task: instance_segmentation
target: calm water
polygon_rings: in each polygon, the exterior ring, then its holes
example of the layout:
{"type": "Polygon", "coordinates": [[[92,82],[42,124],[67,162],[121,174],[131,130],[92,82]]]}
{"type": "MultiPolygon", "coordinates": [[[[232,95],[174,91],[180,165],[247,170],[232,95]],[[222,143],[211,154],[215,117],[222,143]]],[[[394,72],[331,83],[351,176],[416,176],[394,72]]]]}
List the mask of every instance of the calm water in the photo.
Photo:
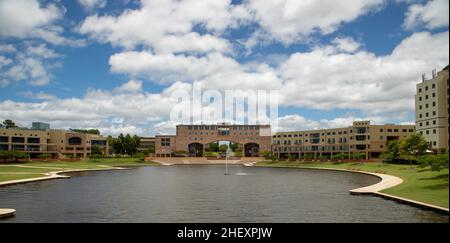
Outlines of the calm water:
{"type": "Polygon", "coordinates": [[[162,167],[147,167],[124,171],[87,172],[74,174],[72,179],[40,182],[0,188],[0,207],[17,209],[16,216],[0,222],[220,222],[449,222],[448,216],[446,216],[375,197],[349,195],[348,190],[376,183],[378,179],[372,176],[338,172],[311,170],[252,168],[237,166],[230,166],[231,176],[224,176],[224,166],[182,166],[162,167]]]}

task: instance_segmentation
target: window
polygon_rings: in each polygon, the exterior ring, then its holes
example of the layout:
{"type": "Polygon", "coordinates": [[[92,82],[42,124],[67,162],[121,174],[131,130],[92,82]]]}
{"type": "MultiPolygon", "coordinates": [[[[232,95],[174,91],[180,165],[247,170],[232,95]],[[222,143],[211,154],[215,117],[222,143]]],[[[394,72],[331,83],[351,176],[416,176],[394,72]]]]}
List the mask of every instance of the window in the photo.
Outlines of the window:
{"type": "Polygon", "coordinates": [[[436,114],[436,111],[433,111],[433,116],[436,116],[437,112],[436,114]]]}
{"type": "Polygon", "coordinates": [[[419,110],[422,110],[422,105],[420,105],[419,108],[419,110]]]}
{"type": "Polygon", "coordinates": [[[163,147],[167,147],[171,146],[170,138],[162,138],[161,141],[161,146],[163,147]]]}
{"type": "Polygon", "coordinates": [[[436,97],[436,93],[432,93],[432,97],[436,97]]]}
{"type": "Polygon", "coordinates": [[[422,97],[419,97],[419,101],[422,101],[422,97]]]}
{"type": "Polygon", "coordinates": [[[422,89],[420,87],[418,91],[420,94],[422,91],[422,89]]]}
{"type": "Polygon", "coordinates": [[[40,143],[40,139],[38,138],[27,138],[27,142],[31,144],[39,144],[40,143]]]}
{"type": "Polygon", "coordinates": [[[432,85],[433,90],[436,86],[436,84],[432,84],[432,85]]]}
{"type": "Polygon", "coordinates": [[[23,137],[12,137],[12,143],[25,143],[25,138],[23,137]]]}
{"type": "Polygon", "coordinates": [[[3,136],[0,137],[0,142],[5,142],[5,143],[9,142],[9,137],[3,136]]]}
{"type": "Polygon", "coordinates": [[[81,145],[82,141],[81,138],[77,137],[72,137],[71,139],[70,137],[68,141],[69,145],[81,145]]]}
{"type": "Polygon", "coordinates": [[[436,102],[433,102],[432,105],[434,108],[436,106],[436,102]]]}

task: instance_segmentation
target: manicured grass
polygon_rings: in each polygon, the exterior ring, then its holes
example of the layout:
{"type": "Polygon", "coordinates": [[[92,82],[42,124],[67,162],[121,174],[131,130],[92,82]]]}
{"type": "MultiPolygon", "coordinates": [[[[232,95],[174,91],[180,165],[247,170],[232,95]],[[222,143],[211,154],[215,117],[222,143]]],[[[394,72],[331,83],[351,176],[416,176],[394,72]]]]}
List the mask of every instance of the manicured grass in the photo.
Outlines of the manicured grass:
{"type": "Polygon", "coordinates": [[[0,174],[0,182],[7,181],[16,180],[25,179],[34,178],[43,177],[46,175],[41,174],[17,175],[10,175],[0,174]]]}
{"type": "Polygon", "coordinates": [[[385,193],[435,205],[447,208],[449,208],[449,171],[448,169],[437,172],[432,171],[426,168],[419,168],[414,165],[412,169],[409,165],[401,165],[374,163],[343,163],[321,162],[294,162],[281,161],[277,162],[263,162],[256,164],[257,166],[280,167],[292,167],[296,168],[317,167],[321,167],[335,169],[343,169],[361,171],[380,173],[397,176],[403,179],[403,183],[395,187],[382,191],[385,193]]]}
{"type": "Polygon", "coordinates": [[[37,177],[42,177],[46,173],[54,171],[77,169],[104,169],[108,167],[152,166],[158,165],[157,163],[151,162],[146,162],[139,159],[133,158],[109,158],[105,159],[93,159],[69,162],[67,161],[43,162],[32,162],[16,164],[8,164],[0,165],[0,182],[37,177]],[[35,167],[49,167],[47,168],[29,168],[14,166],[15,165],[35,167]],[[12,174],[15,173],[35,173],[35,175],[28,175],[12,174]],[[11,174],[4,174],[6,173],[13,173],[11,174]]]}
{"type": "Polygon", "coordinates": [[[22,173],[45,173],[49,172],[54,171],[53,169],[35,168],[28,168],[13,166],[0,166],[0,173],[22,173]]]}

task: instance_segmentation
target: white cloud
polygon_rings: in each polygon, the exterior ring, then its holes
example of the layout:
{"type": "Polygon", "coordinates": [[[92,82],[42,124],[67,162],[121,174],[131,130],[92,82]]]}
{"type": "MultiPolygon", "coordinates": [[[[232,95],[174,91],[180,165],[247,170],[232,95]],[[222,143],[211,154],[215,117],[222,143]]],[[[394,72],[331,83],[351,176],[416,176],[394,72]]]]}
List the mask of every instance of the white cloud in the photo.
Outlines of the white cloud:
{"type": "Polygon", "coordinates": [[[430,71],[435,68],[445,67],[448,63],[449,41],[448,32],[441,33],[433,35],[425,32],[412,35],[399,44],[390,55],[382,56],[377,56],[372,53],[364,51],[359,51],[352,54],[348,53],[330,52],[327,47],[317,48],[307,53],[295,53],[282,65],[279,71],[282,78],[285,82],[282,91],[283,103],[301,107],[307,107],[315,109],[359,109],[365,113],[390,115],[392,117],[406,117],[408,113],[414,111],[414,98],[415,86],[419,81],[421,73],[430,71]]]}
{"type": "Polygon", "coordinates": [[[156,52],[160,53],[189,52],[230,51],[230,49],[228,41],[219,37],[216,33],[220,33],[230,26],[236,26],[240,19],[246,18],[246,11],[240,6],[231,6],[231,0],[218,0],[214,1],[204,0],[188,0],[182,1],[170,0],[166,1],[146,0],[142,0],[140,8],[135,10],[125,10],[120,16],[102,16],[94,15],[87,17],[79,27],[79,33],[86,34],[98,41],[130,49],[140,45],[152,48],[156,52]],[[197,26],[201,26],[206,29],[209,33],[201,35],[192,30],[197,26]]]}
{"type": "Polygon", "coordinates": [[[21,92],[20,95],[26,98],[34,99],[39,100],[55,100],[57,97],[53,95],[46,93],[42,91],[35,93],[31,91],[27,91],[25,92],[21,92]]]}
{"type": "Polygon", "coordinates": [[[53,3],[50,3],[46,5],[42,4],[37,0],[0,0],[0,37],[29,38],[39,38],[53,44],[62,45],[80,46],[84,45],[84,41],[66,38],[62,36],[63,28],[54,23],[64,17],[65,9],[53,3]]]}
{"type": "Polygon", "coordinates": [[[130,80],[130,81],[114,89],[113,92],[118,93],[138,93],[142,91],[142,82],[137,80],[130,80]]]}
{"type": "Polygon", "coordinates": [[[405,29],[410,30],[422,26],[428,29],[432,29],[449,26],[449,0],[431,0],[424,4],[419,4],[421,3],[410,5],[406,14],[403,26],[405,29]]]}
{"type": "Polygon", "coordinates": [[[12,119],[27,127],[33,121],[42,121],[51,123],[52,127],[65,129],[74,128],[99,128],[103,133],[115,135],[122,133],[136,133],[140,135],[146,135],[154,133],[152,126],[156,122],[160,122],[168,119],[170,109],[176,102],[170,97],[172,89],[168,88],[160,93],[148,93],[143,91],[139,81],[132,80],[118,87],[112,91],[102,90],[88,89],[83,97],[79,98],[68,98],[62,99],[40,92],[36,93],[30,92],[26,92],[22,94],[31,98],[45,100],[41,102],[18,102],[7,100],[0,102],[0,120],[5,119],[12,119]]]}
{"type": "Polygon", "coordinates": [[[17,51],[15,47],[11,44],[0,44],[0,53],[8,53],[17,51]]]}
{"type": "MultiPolygon", "coordinates": [[[[50,71],[58,66],[58,60],[63,56],[53,51],[55,50],[49,48],[44,44],[38,44],[26,43],[20,46],[23,50],[14,52],[12,58],[7,58],[4,64],[8,65],[0,65],[0,79],[2,80],[1,85],[6,86],[12,83],[12,82],[25,81],[31,85],[36,86],[40,86],[47,85],[53,77],[50,71]]],[[[17,49],[13,46],[14,49],[17,49]]]]}
{"type": "Polygon", "coordinates": [[[421,73],[446,66],[449,58],[448,32],[433,34],[424,32],[414,34],[401,42],[389,55],[379,56],[365,50],[360,50],[360,44],[349,38],[343,38],[332,41],[332,45],[315,47],[311,52],[294,53],[286,59],[282,59],[281,63],[276,67],[270,66],[262,62],[241,64],[232,58],[218,53],[212,53],[202,57],[167,54],[161,55],[144,52],[126,52],[113,55],[110,60],[111,70],[118,73],[123,73],[141,77],[161,83],[172,83],[178,80],[185,81],[202,81],[205,89],[231,90],[240,89],[244,90],[249,89],[280,90],[281,96],[281,105],[301,107],[324,110],[337,109],[358,109],[364,113],[383,114],[393,119],[406,119],[414,107],[413,100],[416,84],[419,80],[421,73]]]}
{"type": "Polygon", "coordinates": [[[106,0],[78,0],[79,4],[87,11],[93,11],[93,10],[98,8],[102,8],[106,6],[107,2],[106,0]]]}
{"type": "Polygon", "coordinates": [[[341,51],[349,53],[353,53],[360,49],[361,45],[361,44],[350,37],[338,37],[333,40],[332,43],[341,51]]]}
{"type": "Polygon", "coordinates": [[[314,33],[328,34],[337,30],[341,24],[350,22],[372,10],[376,10],[382,6],[384,2],[383,0],[367,0],[363,1],[357,0],[344,0],[336,1],[332,0],[310,1],[286,0],[261,1],[259,0],[248,0],[246,3],[247,8],[253,13],[256,20],[262,27],[274,40],[278,40],[286,44],[289,44],[300,39],[305,38],[314,33]]]}

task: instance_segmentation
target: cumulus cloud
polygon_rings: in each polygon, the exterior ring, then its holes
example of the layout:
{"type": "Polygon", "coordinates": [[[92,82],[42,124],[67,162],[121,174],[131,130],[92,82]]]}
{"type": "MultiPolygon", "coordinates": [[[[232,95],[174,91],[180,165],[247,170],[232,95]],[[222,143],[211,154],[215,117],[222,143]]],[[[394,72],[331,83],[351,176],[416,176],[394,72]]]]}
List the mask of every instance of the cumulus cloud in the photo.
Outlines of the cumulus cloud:
{"type": "Polygon", "coordinates": [[[344,52],[353,53],[361,48],[361,44],[350,37],[337,37],[339,38],[335,38],[332,42],[339,50],[344,52]]]}
{"type": "MultiPolygon", "coordinates": [[[[0,85],[4,87],[14,82],[24,81],[33,86],[40,86],[47,85],[53,77],[51,70],[59,66],[59,61],[63,55],[57,53],[52,49],[48,48],[47,44],[35,44],[29,42],[19,46],[23,50],[9,53],[10,57],[6,59],[8,61],[2,64],[0,61],[0,80],[2,80],[0,85]]],[[[16,49],[13,45],[12,48],[16,49]]]]}
{"type": "Polygon", "coordinates": [[[449,11],[448,13],[449,5],[449,0],[431,0],[424,4],[419,3],[409,6],[408,10],[406,14],[403,26],[405,29],[410,30],[414,29],[418,27],[423,27],[431,30],[437,28],[444,27],[448,27],[449,23],[449,11]]]}
{"type": "Polygon", "coordinates": [[[53,95],[46,93],[42,91],[37,92],[37,93],[31,91],[27,91],[25,92],[21,92],[20,95],[26,98],[34,99],[39,100],[55,100],[57,97],[53,95]]]}
{"type": "Polygon", "coordinates": [[[405,118],[414,109],[413,100],[415,88],[421,73],[447,66],[449,58],[448,54],[449,46],[448,32],[433,34],[426,32],[414,34],[402,41],[389,55],[378,56],[373,53],[361,49],[359,43],[350,38],[336,38],[330,45],[318,46],[307,52],[292,53],[287,59],[282,59],[278,66],[274,67],[263,62],[257,63],[241,64],[232,58],[219,53],[214,53],[201,57],[168,54],[160,55],[147,52],[125,52],[112,55],[110,62],[112,72],[131,74],[129,76],[143,76],[147,79],[162,83],[172,83],[178,80],[189,81],[201,80],[205,88],[222,90],[249,89],[280,90],[281,98],[281,105],[301,107],[324,110],[337,109],[355,109],[376,114],[386,114],[393,118],[405,118]]]}
{"type": "Polygon", "coordinates": [[[93,10],[98,8],[102,8],[106,6],[107,2],[106,0],[78,0],[79,4],[87,11],[93,11],[93,10]]]}
{"type": "MultiPolygon", "coordinates": [[[[372,10],[378,10],[383,4],[384,0],[367,0],[363,1],[357,0],[346,0],[336,1],[332,0],[310,1],[286,0],[265,1],[253,0],[248,0],[245,5],[253,15],[257,22],[269,35],[273,39],[282,42],[286,44],[290,44],[300,39],[303,39],[314,33],[327,34],[334,32],[344,23],[350,22],[372,10]]],[[[262,35],[263,38],[267,38],[267,35],[262,35]]]]}
{"type": "Polygon", "coordinates": [[[12,1],[8,0],[0,0],[0,37],[29,38],[39,38],[44,40],[53,44],[79,46],[84,44],[84,41],[66,38],[62,36],[63,28],[55,24],[56,21],[62,19],[65,13],[65,9],[52,3],[46,5],[42,4],[37,0],[16,0],[12,1]]]}
{"type": "Polygon", "coordinates": [[[153,49],[157,52],[169,53],[180,52],[199,52],[218,51],[223,52],[231,50],[228,41],[218,36],[214,33],[220,33],[229,27],[234,26],[242,19],[246,17],[246,11],[240,6],[231,6],[231,0],[219,0],[215,1],[203,0],[188,0],[182,1],[170,0],[166,1],[146,0],[142,0],[140,8],[135,10],[127,10],[117,17],[110,15],[103,16],[93,15],[86,18],[78,28],[80,33],[89,35],[91,38],[104,43],[110,43],[115,46],[120,46],[128,49],[132,49],[139,45],[144,45],[153,49]],[[202,35],[192,30],[197,26],[201,26],[209,32],[202,35]]]}

